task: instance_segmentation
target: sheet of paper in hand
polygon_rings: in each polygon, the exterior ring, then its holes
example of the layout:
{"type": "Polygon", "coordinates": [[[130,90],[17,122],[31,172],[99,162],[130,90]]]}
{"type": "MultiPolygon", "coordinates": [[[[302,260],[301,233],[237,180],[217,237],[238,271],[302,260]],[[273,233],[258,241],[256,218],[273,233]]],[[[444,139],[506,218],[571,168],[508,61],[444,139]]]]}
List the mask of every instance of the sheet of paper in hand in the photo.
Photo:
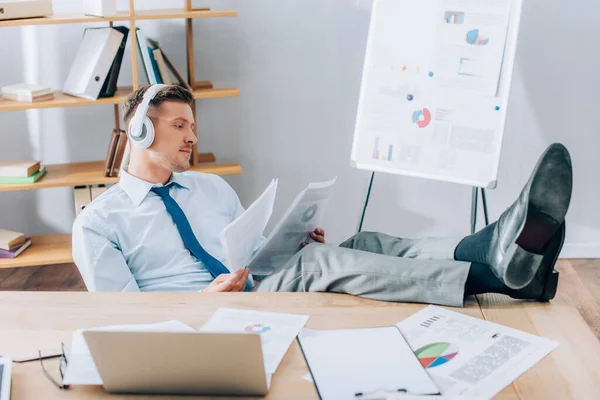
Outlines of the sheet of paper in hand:
{"type": "Polygon", "coordinates": [[[336,178],[330,181],[319,183],[311,183],[297,196],[284,215],[275,227],[266,241],[253,258],[249,266],[252,275],[267,275],[292,257],[300,248],[301,242],[309,240],[311,232],[321,225],[329,199],[331,195],[336,178]]]}

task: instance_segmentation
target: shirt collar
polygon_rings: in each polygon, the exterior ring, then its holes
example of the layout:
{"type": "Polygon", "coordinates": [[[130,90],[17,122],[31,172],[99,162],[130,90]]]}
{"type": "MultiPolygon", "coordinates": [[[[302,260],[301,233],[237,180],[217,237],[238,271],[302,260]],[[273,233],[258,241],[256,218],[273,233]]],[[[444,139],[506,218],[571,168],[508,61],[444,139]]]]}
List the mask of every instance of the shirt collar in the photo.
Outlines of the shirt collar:
{"type": "Polygon", "coordinates": [[[155,184],[145,181],[130,174],[124,169],[121,172],[119,185],[128,196],[136,207],[140,205],[153,187],[157,187],[168,186],[172,184],[185,189],[189,189],[184,175],[180,173],[173,173],[169,181],[166,185],[159,184],[155,184]]]}

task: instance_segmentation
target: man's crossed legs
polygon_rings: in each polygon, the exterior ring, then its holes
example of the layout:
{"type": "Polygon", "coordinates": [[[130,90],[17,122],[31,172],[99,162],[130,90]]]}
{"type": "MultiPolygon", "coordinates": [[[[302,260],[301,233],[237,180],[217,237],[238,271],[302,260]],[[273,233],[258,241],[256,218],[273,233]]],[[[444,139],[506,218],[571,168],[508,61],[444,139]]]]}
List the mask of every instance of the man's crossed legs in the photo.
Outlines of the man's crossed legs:
{"type": "Polygon", "coordinates": [[[328,292],[345,293],[383,301],[430,303],[462,307],[465,295],[491,292],[507,294],[515,298],[547,301],[554,297],[558,281],[558,274],[554,267],[564,241],[565,229],[564,219],[570,202],[572,186],[571,160],[565,147],[555,143],[543,154],[517,200],[501,216],[499,220],[478,232],[465,238],[401,239],[377,233],[360,233],[338,246],[312,244],[304,248],[272,274],[265,278],[254,290],[261,292],[328,292]]]}

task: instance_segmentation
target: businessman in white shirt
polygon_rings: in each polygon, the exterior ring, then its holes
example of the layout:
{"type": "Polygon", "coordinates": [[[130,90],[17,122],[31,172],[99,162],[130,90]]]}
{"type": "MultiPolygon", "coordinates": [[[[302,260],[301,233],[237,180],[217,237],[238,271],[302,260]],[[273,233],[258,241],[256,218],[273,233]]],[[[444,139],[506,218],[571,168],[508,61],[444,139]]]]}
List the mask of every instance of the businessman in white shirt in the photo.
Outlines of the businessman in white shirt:
{"type": "Polygon", "coordinates": [[[565,218],[571,197],[572,173],[570,157],[565,147],[559,144],[551,145],[542,156],[518,199],[502,214],[499,220],[473,235],[462,238],[401,239],[378,233],[360,233],[338,246],[325,245],[325,231],[320,228],[311,233],[313,244],[299,243],[300,251],[271,274],[258,282],[250,282],[248,268],[230,274],[223,265],[224,256],[219,239],[220,231],[244,211],[234,190],[219,176],[188,171],[192,147],[197,141],[194,132],[193,97],[189,91],[178,86],[156,85],[135,90],[125,102],[123,112],[131,147],[130,161],[119,182],[85,208],[73,225],[73,256],[89,291],[196,291],[211,292],[256,291],[330,292],[345,293],[386,301],[431,303],[461,307],[466,295],[491,292],[504,293],[514,298],[547,301],[555,296],[559,273],[553,270],[565,236],[565,218]]]}

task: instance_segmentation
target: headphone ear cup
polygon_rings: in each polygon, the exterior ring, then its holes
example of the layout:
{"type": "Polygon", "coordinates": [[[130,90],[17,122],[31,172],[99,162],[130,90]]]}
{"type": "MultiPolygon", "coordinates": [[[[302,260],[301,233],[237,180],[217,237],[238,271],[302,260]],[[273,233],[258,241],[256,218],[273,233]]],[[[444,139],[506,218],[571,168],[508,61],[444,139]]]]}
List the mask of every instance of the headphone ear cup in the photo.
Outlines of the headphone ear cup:
{"type": "Polygon", "coordinates": [[[153,124],[149,117],[145,117],[143,121],[141,129],[142,131],[140,136],[134,141],[138,146],[142,148],[147,148],[151,146],[154,140],[155,136],[155,132],[153,124]]]}

